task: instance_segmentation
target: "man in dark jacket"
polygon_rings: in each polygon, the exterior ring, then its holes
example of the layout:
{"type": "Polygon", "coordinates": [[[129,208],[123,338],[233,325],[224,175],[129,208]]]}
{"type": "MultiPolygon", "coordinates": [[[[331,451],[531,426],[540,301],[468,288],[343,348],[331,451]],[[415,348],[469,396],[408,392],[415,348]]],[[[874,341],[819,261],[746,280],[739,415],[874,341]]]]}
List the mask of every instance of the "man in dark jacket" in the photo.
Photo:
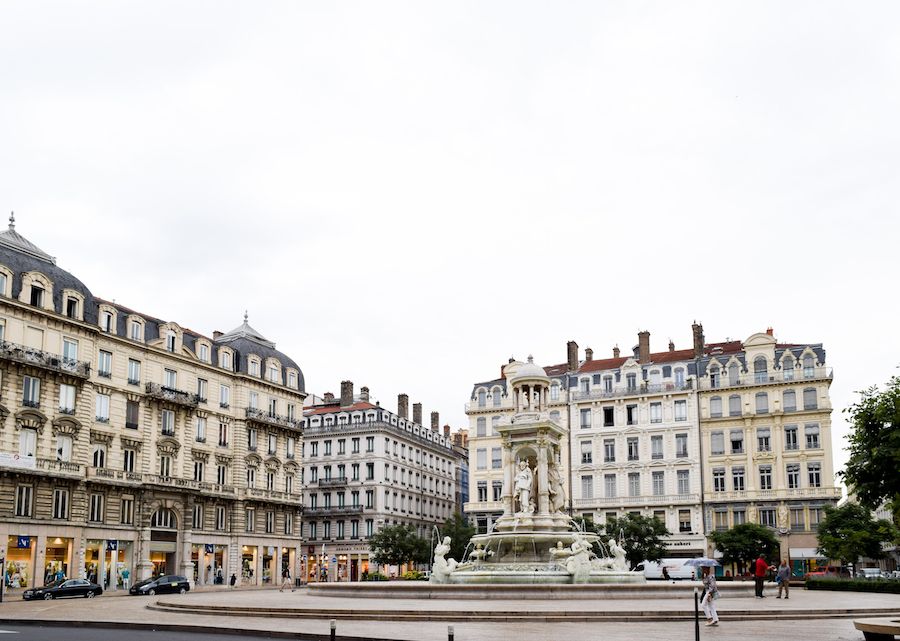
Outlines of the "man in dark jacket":
{"type": "Polygon", "coordinates": [[[771,568],[765,559],[764,555],[760,554],[759,558],[755,561],[755,596],[758,598],[764,598],[763,591],[764,580],[769,569],[774,569],[772,566],[771,568]]]}

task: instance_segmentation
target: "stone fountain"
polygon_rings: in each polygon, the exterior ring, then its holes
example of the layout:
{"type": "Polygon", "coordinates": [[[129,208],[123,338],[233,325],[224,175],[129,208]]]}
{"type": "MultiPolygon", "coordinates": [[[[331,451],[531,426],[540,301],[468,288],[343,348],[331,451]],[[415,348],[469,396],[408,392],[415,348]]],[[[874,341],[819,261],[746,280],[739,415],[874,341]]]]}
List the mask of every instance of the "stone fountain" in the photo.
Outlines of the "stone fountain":
{"type": "Polygon", "coordinates": [[[465,558],[459,561],[445,558],[450,549],[448,536],[435,549],[430,582],[441,584],[576,584],[599,583],[645,583],[643,573],[629,571],[624,550],[614,538],[603,544],[597,534],[579,531],[572,519],[563,512],[566,499],[560,464],[561,444],[566,435],[565,430],[551,420],[547,409],[550,379],[530,356],[527,363],[512,363],[504,369],[515,401],[516,414],[496,427],[502,442],[503,487],[501,496],[504,512],[490,532],[472,537],[465,558]]]}

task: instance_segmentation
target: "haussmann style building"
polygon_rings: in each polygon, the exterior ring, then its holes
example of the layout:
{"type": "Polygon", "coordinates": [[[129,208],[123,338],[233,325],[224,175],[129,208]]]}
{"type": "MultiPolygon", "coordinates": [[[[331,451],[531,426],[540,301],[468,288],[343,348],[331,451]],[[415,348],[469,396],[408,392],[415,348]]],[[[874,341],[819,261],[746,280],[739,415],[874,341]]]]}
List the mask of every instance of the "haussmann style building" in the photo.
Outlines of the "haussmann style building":
{"type": "MultiPolygon", "coordinates": [[[[709,532],[749,520],[771,527],[782,539],[783,553],[802,565],[815,556],[815,529],[825,505],[833,504],[841,493],[835,486],[832,463],[829,388],[831,378],[821,344],[777,344],[770,333],[756,334],[746,340],[705,344],[701,325],[693,324],[693,348],[677,350],[670,340],[667,351],[651,352],[649,332],[640,332],[633,353],[624,355],[615,347],[611,358],[597,359],[589,348],[581,359],[575,341],[567,344],[567,362],[542,368],[550,381],[547,403],[551,418],[568,433],[561,455],[570,514],[599,522],[631,512],[660,518],[672,534],[667,538],[668,556],[697,556],[715,553],[706,539],[709,532]]],[[[501,377],[474,384],[468,405],[470,485],[473,493],[465,509],[480,533],[490,530],[503,509],[502,444],[495,427],[522,402],[510,395],[506,383],[524,363],[512,360],[501,369],[501,377]]]]}
{"type": "Polygon", "coordinates": [[[279,579],[283,567],[299,570],[300,552],[302,408],[306,396],[302,369],[245,321],[232,331],[207,337],[178,325],[93,296],[89,288],[16,230],[12,218],[8,230],[0,234],[0,497],[0,536],[6,585],[12,589],[40,585],[53,574],[90,578],[113,590],[154,574],[183,574],[199,585],[225,581],[234,573],[241,584],[259,584],[279,579]]]}

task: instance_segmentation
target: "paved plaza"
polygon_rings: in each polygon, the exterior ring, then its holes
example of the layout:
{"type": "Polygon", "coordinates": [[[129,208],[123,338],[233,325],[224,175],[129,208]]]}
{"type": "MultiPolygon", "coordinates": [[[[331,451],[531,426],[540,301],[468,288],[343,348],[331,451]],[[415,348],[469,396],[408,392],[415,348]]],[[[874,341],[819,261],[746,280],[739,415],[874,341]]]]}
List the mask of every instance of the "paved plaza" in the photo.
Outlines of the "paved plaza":
{"type": "MultiPolygon", "coordinates": [[[[642,639],[693,639],[693,622],[684,618],[692,604],[684,599],[656,599],[596,601],[513,601],[377,599],[350,599],[310,596],[304,588],[293,593],[264,590],[212,591],[169,596],[145,597],[105,596],[92,600],[78,599],[43,602],[5,601],[0,607],[0,618],[3,622],[28,621],[97,623],[104,622],[270,633],[297,638],[329,634],[329,616],[318,618],[314,612],[326,610],[397,612],[415,610],[429,615],[430,621],[369,620],[365,618],[337,620],[339,638],[435,641],[446,639],[448,620],[456,611],[475,612],[488,610],[561,612],[588,609],[622,614],[625,621],[564,622],[516,621],[514,615],[502,622],[478,622],[452,621],[456,641],[587,639],[621,640],[642,639]],[[210,606],[225,606],[251,613],[232,616],[219,613],[174,612],[152,609],[169,603],[201,609],[210,606]],[[645,620],[661,615],[673,617],[671,621],[645,620]],[[299,611],[304,617],[291,616],[299,611]]],[[[860,640],[863,636],[853,628],[852,618],[834,618],[834,612],[851,610],[861,616],[883,616],[884,611],[900,612],[900,595],[818,592],[793,589],[790,601],[737,597],[719,600],[721,624],[716,628],[701,627],[701,638],[727,640],[788,638],[794,641],[819,641],[860,640]],[[739,619],[729,618],[729,613],[747,612],[739,619]],[[747,618],[758,615],[769,617],[765,619],[747,618]]]]}

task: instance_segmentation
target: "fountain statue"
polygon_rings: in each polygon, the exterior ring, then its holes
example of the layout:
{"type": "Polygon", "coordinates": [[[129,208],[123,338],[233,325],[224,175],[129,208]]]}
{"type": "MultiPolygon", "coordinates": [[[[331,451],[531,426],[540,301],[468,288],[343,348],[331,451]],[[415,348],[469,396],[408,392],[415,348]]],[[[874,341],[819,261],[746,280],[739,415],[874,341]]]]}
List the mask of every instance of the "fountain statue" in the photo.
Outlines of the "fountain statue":
{"type": "Polygon", "coordinates": [[[550,380],[542,369],[529,356],[528,363],[512,362],[505,369],[507,384],[511,386],[515,414],[499,422],[497,428],[501,441],[503,480],[500,500],[504,511],[489,532],[471,537],[472,552],[459,562],[445,558],[450,548],[447,536],[436,548],[431,579],[433,583],[469,584],[476,583],[643,583],[643,573],[629,571],[624,550],[616,540],[609,539],[604,547],[598,535],[579,531],[565,509],[566,497],[560,459],[567,433],[550,418],[548,409],[550,380]]]}

